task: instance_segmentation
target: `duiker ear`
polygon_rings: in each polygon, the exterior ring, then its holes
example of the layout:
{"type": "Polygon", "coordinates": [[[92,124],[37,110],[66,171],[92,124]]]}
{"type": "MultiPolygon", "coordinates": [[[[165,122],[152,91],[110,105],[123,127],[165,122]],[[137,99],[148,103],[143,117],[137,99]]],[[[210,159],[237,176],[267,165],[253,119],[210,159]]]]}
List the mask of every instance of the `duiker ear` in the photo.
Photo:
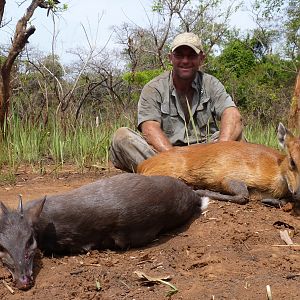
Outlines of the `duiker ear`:
{"type": "Polygon", "coordinates": [[[20,194],[18,195],[19,197],[18,211],[23,217],[23,212],[24,214],[23,209],[23,202],[22,195],[20,194]]]}
{"type": "Polygon", "coordinates": [[[46,195],[42,200],[38,201],[32,206],[26,210],[26,215],[28,219],[28,220],[31,224],[35,224],[38,220],[42,211],[46,200],[46,195]]]}
{"type": "Polygon", "coordinates": [[[0,202],[0,206],[2,213],[3,214],[7,214],[8,213],[8,209],[1,200],[0,202]]]}
{"type": "Polygon", "coordinates": [[[279,123],[277,131],[277,135],[279,144],[282,149],[284,149],[286,144],[287,138],[293,137],[293,134],[286,128],[285,127],[282,123],[279,123]]]}

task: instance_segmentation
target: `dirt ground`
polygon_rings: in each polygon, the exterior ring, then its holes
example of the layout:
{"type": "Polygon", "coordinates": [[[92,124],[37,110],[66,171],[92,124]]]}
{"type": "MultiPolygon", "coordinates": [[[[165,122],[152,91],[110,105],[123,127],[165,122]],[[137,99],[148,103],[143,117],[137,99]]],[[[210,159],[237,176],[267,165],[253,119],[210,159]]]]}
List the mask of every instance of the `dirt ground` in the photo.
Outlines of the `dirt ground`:
{"type": "MultiPolygon", "coordinates": [[[[212,299],[216,300],[227,299],[267,299],[266,288],[269,284],[274,300],[300,299],[300,246],[286,246],[279,233],[287,226],[294,229],[293,243],[300,245],[300,220],[289,213],[282,210],[263,206],[256,201],[243,206],[216,201],[211,203],[206,214],[196,220],[186,229],[161,236],[152,243],[142,248],[122,252],[106,251],[93,251],[84,255],[57,257],[45,257],[40,253],[36,256],[34,269],[35,285],[29,291],[20,291],[14,288],[8,271],[0,265],[0,299],[60,299],[169,299],[212,299]],[[163,283],[146,285],[134,271],[140,271],[149,276],[160,278],[171,275],[169,282],[177,288],[178,292],[168,296],[171,287],[163,283]],[[14,290],[12,294],[5,285],[4,281],[14,290]]],[[[16,185],[0,185],[0,200],[12,207],[17,207],[17,196],[20,192],[26,200],[35,198],[48,194],[60,193],[107,176],[112,176],[119,172],[113,169],[100,171],[92,171],[82,174],[73,171],[61,173],[57,177],[52,174],[41,176],[32,174],[26,170],[19,172],[16,185]]]]}

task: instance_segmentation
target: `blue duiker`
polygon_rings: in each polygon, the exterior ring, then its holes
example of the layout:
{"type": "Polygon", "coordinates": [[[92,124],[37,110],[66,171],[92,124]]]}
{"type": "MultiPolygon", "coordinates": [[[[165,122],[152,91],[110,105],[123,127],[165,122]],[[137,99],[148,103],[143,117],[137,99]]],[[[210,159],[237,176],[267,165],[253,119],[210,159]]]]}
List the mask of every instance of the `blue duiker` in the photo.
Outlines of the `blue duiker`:
{"type": "Polygon", "coordinates": [[[201,198],[198,194],[185,184],[177,179],[165,176],[146,176],[127,173],[100,180],[62,194],[47,197],[27,202],[23,208],[21,196],[18,210],[10,210],[1,201],[0,205],[2,213],[0,219],[0,257],[11,273],[18,289],[29,289],[33,284],[33,260],[37,247],[47,254],[55,253],[78,253],[94,249],[127,249],[131,247],[140,247],[153,241],[159,233],[173,229],[185,223],[194,216],[199,215],[208,204],[208,199],[201,198]]]}

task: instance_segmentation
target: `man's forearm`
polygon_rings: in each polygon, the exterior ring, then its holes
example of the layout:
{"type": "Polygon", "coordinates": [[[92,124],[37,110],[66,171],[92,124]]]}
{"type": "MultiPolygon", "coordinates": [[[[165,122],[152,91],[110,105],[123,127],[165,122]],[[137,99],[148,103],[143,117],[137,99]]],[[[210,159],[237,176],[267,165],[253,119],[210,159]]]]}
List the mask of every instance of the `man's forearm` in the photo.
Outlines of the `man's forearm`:
{"type": "Polygon", "coordinates": [[[157,152],[162,152],[170,149],[173,147],[171,143],[164,133],[161,129],[159,123],[155,121],[147,121],[143,123],[142,122],[141,129],[144,137],[148,144],[152,146],[157,152]]]}
{"type": "Polygon", "coordinates": [[[241,116],[237,108],[233,107],[230,107],[225,110],[222,115],[221,120],[219,141],[223,141],[238,140],[240,139],[242,132],[242,121],[241,116]]]}

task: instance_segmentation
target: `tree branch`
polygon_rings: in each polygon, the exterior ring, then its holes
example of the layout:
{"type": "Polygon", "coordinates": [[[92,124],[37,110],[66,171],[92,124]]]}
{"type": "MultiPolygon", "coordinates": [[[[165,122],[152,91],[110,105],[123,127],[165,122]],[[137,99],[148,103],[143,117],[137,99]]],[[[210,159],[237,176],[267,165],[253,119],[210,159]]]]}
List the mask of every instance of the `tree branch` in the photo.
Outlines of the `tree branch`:
{"type": "Polygon", "coordinates": [[[5,0],[0,0],[0,26],[1,26],[3,21],[4,9],[6,2],[5,0]]]}
{"type": "Polygon", "coordinates": [[[28,38],[35,32],[35,27],[31,25],[28,29],[27,26],[28,22],[32,16],[35,10],[44,0],[33,0],[30,5],[27,9],[25,14],[17,23],[15,33],[13,40],[12,46],[10,50],[7,58],[2,67],[2,76],[6,77],[10,72],[13,64],[16,58],[24,48],[27,42],[28,42],[28,38]]]}
{"type": "MultiPolygon", "coordinates": [[[[24,15],[17,23],[15,32],[11,47],[9,51],[8,55],[1,67],[0,98],[0,123],[1,129],[4,125],[5,119],[7,115],[9,105],[9,101],[11,90],[10,84],[12,67],[17,57],[24,48],[27,42],[29,37],[35,32],[35,27],[31,26],[27,29],[27,25],[35,10],[44,0],[33,0],[27,9],[24,15]]],[[[0,0],[0,17],[3,17],[5,2],[0,0]]]]}

